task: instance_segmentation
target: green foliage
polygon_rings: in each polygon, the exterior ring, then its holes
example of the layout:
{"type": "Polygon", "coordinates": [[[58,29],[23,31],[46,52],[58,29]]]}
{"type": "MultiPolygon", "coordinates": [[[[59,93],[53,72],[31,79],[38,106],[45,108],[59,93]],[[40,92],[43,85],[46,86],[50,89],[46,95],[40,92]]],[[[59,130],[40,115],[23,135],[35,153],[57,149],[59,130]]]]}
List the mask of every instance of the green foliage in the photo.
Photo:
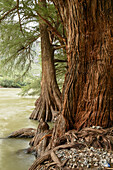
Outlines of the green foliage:
{"type": "MultiPolygon", "coordinates": [[[[41,78],[40,74],[38,79],[37,76],[33,76],[38,72],[39,74],[40,66],[39,52],[40,44],[36,42],[40,36],[39,27],[39,22],[40,16],[39,18],[38,13],[45,19],[55,28],[59,31],[60,34],[64,36],[64,32],[63,27],[60,21],[60,19],[54,6],[50,1],[47,4],[47,8],[40,6],[42,5],[35,4],[35,0],[27,0],[23,1],[19,1],[19,8],[12,11],[7,15],[5,17],[0,23],[0,65],[1,71],[0,69],[0,74],[5,75],[12,75],[12,77],[16,82],[20,81],[21,77],[26,75],[27,78],[30,83],[23,88],[22,95],[26,95],[27,94],[31,95],[40,93],[40,84],[41,78]],[[35,60],[39,61],[35,63],[34,62],[35,60]],[[33,69],[37,66],[37,69],[33,69]],[[15,75],[19,75],[15,77],[15,75]]],[[[15,7],[17,2],[14,0],[1,0],[0,3],[0,19],[9,11],[15,7]]],[[[66,63],[56,63],[55,66],[56,70],[56,74],[58,82],[60,88],[62,88],[62,86],[66,69],[66,63]]],[[[55,54],[55,59],[65,59],[65,55],[62,50],[57,51],[55,54]]],[[[7,86],[12,86],[12,82],[8,80],[6,81],[5,79],[4,84],[10,84],[7,86]]],[[[55,36],[53,43],[55,44],[59,43],[58,39],[55,36]]]]}
{"type": "Polygon", "coordinates": [[[12,87],[15,88],[22,88],[20,87],[25,86],[28,84],[25,82],[19,81],[15,81],[12,79],[1,79],[0,81],[0,85],[1,87],[5,87],[8,88],[6,87],[10,88],[12,87]]]}
{"type": "Polygon", "coordinates": [[[56,62],[55,64],[56,74],[57,82],[59,86],[59,87],[61,91],[63,86],[65,74],[67,69],[67,64],[66,60],[67,60],[66,56],[65,51],[64,52],[61,48],[60,50],[57,50],[54,57],[56,58],[54,59],[60,60],[61,60],[61,59],[65,61],[66,62],[56,62]]]}
{"type": "Polygon", "coordinates": [[[0,0],[0,7],[1,15],[4,11],[5,12],[9,10],[15,6],[16,4],[17,3],[13,0],[7,0],[9,1],[5,0],[0,0]]]}
{"type": "Polygon", "coordinates": [[[26,37],[23,37],[22,34],[19,29],[19,24],[17,23],[13,24],[12,21],[10,22],[6,24],[5,25],[3,21],[1,25],[0,24],[1,34],[0,32],[1,38],[0,36],[1,41],[0,46],[0,56],[2,56],[1,59],[1,65],[4,69],[5,70],[10,71],[8,70],[13,71],[18,68],[19,69],[21,70],[21,74],[22,74],[28,71],[28,70],[31,66],[32,60],[33,62],[35,55],[36,57],[36,51],[34,51],[32,50],[33,46],[33,43],[30,42],[33,41],[33,37],[35,39],[39,37],[39,34],[35,35],[35,31],[31,32],[29,32],[29,36],[27,32],[26,33],[26,37]],[[12,28],[13,25],[13,30],[12,28]]]}
{"type": "MultiPolygon", "coordinates": [[[[33,5],[33,1],[29,4],[30,1],[25,1],[27,2],[20,1],[19,8],[19,15],[18,17],[17,9],[12,11],[1,21],[0,26],[0,53],[1,59],[0,66],[5,71],[9,72],[9,70],[13,72],[17,69],[19,69],[21,74],[22,75],[23,75],[30,69],[32,62],[37,54],[36,55],[36,51],[33,50],[33,43],[38,39],[40,35],[38,25],[38,17],[33,17],[33,10],[32,12],[33,5]],[[29,8],[29,13],[27,13],[27,12],[29,8]],[[27,6],[28,3],[28,8],[27,6]]],[[[1,18],[10,10],[16,5],[16,2],[14,1],[1,1],[0,4],[0,14],[1,18]],[[7,8],[6,6],[7,4],[7,8]]]]}
{"type": "Polygon", "coordinates": [[[32,96],[36,95],[40,95],[41,89],[40,82],[41,84],[41,77],[36,78],[32,79],[33,80],[29,83],[31,84],[25,85],[27,86],[22,87],[22,90],[20,94],[23,96],[28,95],[32,96]]]}

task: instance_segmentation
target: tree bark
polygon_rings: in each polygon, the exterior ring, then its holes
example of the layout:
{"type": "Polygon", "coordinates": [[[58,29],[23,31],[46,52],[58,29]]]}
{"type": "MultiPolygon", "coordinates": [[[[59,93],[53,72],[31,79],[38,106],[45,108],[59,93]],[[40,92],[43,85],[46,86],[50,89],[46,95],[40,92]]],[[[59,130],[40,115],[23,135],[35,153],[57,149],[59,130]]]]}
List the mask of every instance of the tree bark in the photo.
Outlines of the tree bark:
{"type": "Polygon", "coordinates": [[[64,0],[66,1],[58,0],[59,1],[53,0],[55,6],[59,12],[66,30],[67,41],[66,50],[67,48],[68,69],[65,80],[62,94],[62,98],[61,117],[56,124],[53,132],[52,141],[61,136],[66,131],[70,129],[76,129],[78,130],[84,127],[89,127],[93,125],[100,126],[104,128],[111,127],[113,124],[113,4],[112,0],[81,0],[83,1],[75,0],[64,0]]]}
{"type": "MultiPolygon", "coordinates": [[[[60,110],[61,106],[61,94],[58,85],[57,86],[56,76],[54,62],[54,51],[51,43],[50,42],[49,36],[47,28],[47,24],[40,20],[39,24],[40,28],[41,40],[41,48],[42,66],[42,75],[41,88],[41,92],[40,96],[37,100],[35,104],[36,107],[30,116],[30,119],[34,119],[40,121],[41,119],[44,121],[51,121],[53,118],[54,120],[55,112],[56,111],[60,110]]],[[[43,5],[45,8],[46,6],[46,0],[40,0],[40,5],[43,5]]]]}

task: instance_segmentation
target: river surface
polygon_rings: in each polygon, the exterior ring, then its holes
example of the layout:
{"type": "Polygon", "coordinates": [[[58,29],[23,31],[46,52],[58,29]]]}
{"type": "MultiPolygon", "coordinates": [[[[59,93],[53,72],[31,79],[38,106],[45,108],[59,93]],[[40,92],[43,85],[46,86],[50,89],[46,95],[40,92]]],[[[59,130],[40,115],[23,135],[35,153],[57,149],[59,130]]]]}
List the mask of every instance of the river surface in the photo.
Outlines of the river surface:
{"type": "Polygon", "coordinates": [[[16,130],[18,130],[22,128],[26,128],[31,127],[36,128],[37,126],[37,122],[29,119],[29,116],[32,111],[34,107],[34,103],[36,99],[36,98],[25,97],[21,97],[17,94],[20,92],[20,89],[8,88],[0,88],[0,170],[28,170],[28,169],[33,162],[34,162],[35,158],[33,155],[26,154],[23,152],[18,152],[19,150],[24,149],[29,147],[29,140],[27,139],[2,139],[6,137],[10,134],[10,133],[16,130]]]}

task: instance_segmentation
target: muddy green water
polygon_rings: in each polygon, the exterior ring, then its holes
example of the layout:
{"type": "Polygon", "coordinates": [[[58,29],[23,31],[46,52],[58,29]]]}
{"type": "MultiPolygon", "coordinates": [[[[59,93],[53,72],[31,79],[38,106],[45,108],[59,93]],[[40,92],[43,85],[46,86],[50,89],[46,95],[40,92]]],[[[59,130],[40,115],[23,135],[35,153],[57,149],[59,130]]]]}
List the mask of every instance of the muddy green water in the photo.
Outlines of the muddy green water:
{"type": "Polygon", "coordinates": [[[18,152],[19,150],[27,148],[29,145],[29,140],[21,139],[1,139],[5,137],[6,137],[13,131],[23,128],[32,127],[36,128],[37,126],[37,122],[35,121],[29,120],[29,116],[32,111],[34,107],[34,103],[36,99],[37,98],[32,98],[28,97],[24,98],[17,95],[20,91],[20,89],[18,89],[0,88],[0,170],[28,170],[28,169],[35,159],[36,158],[32,155],[26,154],[23,152],[18,152]]]}

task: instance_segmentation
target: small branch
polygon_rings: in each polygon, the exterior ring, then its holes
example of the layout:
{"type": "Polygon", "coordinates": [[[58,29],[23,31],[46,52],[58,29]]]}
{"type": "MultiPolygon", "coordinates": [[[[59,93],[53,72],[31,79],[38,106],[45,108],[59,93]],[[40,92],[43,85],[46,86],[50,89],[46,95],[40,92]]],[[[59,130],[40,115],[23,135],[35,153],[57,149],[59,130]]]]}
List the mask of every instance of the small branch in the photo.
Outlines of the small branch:
{"type": "Polygon", "coordinates": [[[48,134],[44,136],[39,140],[41,141],[46,137],[51,137],[52,135],[53,134],[48,134]]]}
{"type": "Polygon", "coordinates": [[[24,36],[24,34],[22,28],[21,20],[19,10],[19,0],[17,0],[17,11],[19,20],[20,30],[24,36]]]}
{"type": "Polygon", "coordinates": [[[45,22],[51,29],[53,34],[58,35],[56,36],[64,42],[66,42],[66,39],[62,37],[58,31],[55,29],[57,28],[55,28],[51,25],[49,21],[44,18],[37,12],[37,13],[44,22],[45,20],[45,22]]]}
{"type": "Polygon", "coordinates": [[[65,45],[58,46],[60,45],[56,46],[55,45],[54,50],[62,49],[60,48],[65,48],[67,46],[65,45]]]}
{"type": "Polygon", "coordinates": [[[8,14],[16,9],[17,9],[17,4],[15,7],[8,11],[0,18],[0,22],[4,19],[5,19],[6,16],[8,16],[8,14]]]}
{"type": "Polygon", "coordinates": [[[59,62],[67,62],[67,60],[66,60],[54,59],[54,63],[59,62]]]}
{"type": "MultiPolygon", "coordinates": [[[[57,29],[53,27],[49,21],[44,18],[44,17],[40,15],[38,11],[36,11],[37,15],[49,26],[52,31],[53,34],[57,35],[58,38],[64,42],[66,42],[66,39],[62,37],[60,33],[56,30],[57,29]]],[[[36,0],[35,0],[36,6],[37,4],[36,0]]]]}
{"type": "Polygon", "coordinates": [[[19,52],[26,49],[30,44],[37,40],[40,36],[40,33],[38,36],[33,39],[27,44],[26,45],[21,47],[17,52],[19,52]]]}
{"type": "Polygon", "coordinates": [[[52,152],[51,150],[51,157],[54,162],[56,162],[61,168],[61,163],[59,159],[53,150],[52,152]]]}
{"type": "Polygon", "coordinates": [[[47,163],[46,168],[47,170],[50,169],[48,168],[57,164],[56,162],[53,162],[48,164],[47,163]]]}

